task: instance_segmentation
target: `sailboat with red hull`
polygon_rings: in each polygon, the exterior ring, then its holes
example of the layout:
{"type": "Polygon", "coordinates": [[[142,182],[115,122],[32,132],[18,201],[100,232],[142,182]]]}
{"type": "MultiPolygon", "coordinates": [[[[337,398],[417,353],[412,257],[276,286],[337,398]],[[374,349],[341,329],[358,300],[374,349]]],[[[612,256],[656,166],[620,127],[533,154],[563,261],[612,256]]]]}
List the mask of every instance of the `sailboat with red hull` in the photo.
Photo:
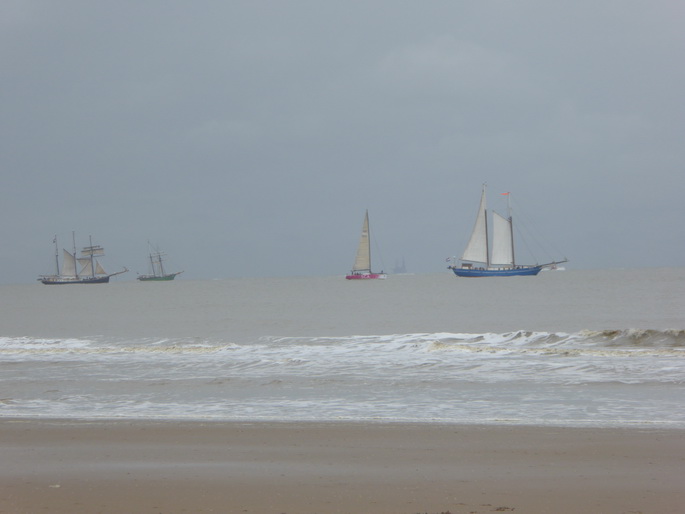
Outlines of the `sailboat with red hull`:
{"type": "Polygon", "coordinates": [[[378,273],[371,271],[371,251],[368,209],[365,214],[361,235],[353,268],[351,272],[345,278],[349,280],[387,279],[387,274],[382,272],[378,273]]]}

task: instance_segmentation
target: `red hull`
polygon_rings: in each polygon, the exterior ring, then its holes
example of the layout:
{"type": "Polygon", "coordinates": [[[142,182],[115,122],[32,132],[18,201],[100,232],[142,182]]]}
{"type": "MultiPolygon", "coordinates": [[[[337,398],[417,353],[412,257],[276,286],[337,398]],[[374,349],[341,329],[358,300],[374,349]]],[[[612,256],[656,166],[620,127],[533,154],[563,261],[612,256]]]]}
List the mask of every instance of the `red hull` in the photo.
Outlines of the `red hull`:
{"type": "Polygon", "coordinates": [[[347,275],[345,278],[349,280],[357,280],[380,279],[386,279],[387,275],[383,273],[367,273],[363,274],[357,274],[347,275]]]}

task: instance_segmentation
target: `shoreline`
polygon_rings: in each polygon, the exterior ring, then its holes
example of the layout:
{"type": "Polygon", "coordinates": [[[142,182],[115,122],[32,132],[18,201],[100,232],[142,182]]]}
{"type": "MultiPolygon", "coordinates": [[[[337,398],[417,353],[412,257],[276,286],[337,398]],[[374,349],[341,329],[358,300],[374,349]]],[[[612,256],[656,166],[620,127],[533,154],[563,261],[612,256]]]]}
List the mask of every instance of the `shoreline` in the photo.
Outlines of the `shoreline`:
{"type": "Polygon", "coordinates": [[[186,418],[168,417],[91,417],[27,416],[14,414],[7,416],[0,416],[0,423],[40,423],[48,425],[87,425],[140,424],[163,425],[196,425],[200,426],[223,425],[271,425],[336,426],[360,426],[371,427],[375,426],[434,427],[460,427],[541,429],[598,430],[655,431],[685,431],[685,426],[682,422],[656,421],[606,422],[602,423],[582,421],[550,423],[546,422],[502,420],[472,420],[461,422],[446,420],[395,418],[305,419],[251,418],[204,418],[190,417],[186,418]]]}
{"type": "Polygon", "coordinates": [[[656,427],[570,427],[514,425],[478,425],[341,421],[325,422],[251,421],[87,420],[32,418],[0,418],[0,512],[177,512],[205,512],[297,514],[348,513],[382,514],[519,512],[532,513],[618,512],[679,512],[685,502],[681,476],[685,460],[685,429],[656,427]]]}

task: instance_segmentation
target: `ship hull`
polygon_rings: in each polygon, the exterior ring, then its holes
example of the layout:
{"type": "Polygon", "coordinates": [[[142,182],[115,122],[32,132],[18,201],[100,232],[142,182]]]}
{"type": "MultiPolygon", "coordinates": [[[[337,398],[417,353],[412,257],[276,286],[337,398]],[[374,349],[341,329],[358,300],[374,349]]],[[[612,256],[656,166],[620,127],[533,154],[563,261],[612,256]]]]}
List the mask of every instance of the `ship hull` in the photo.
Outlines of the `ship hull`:
{"type": "Polygon", "coordinates": [[[524,266],[512,268],[492,268],[488,269],[484,268],[468,268],[452,266],[450,268],[458,277],[499,277],[522,276],[536,276],[544,266],[524,266]]]}
{"type": "Polygon", "coordinates": [[[158,276],[146,276],[148,275],[139,276],[138,279],[140,281],[169,281],[174,280],[176,276],[181,273],[175,273],[171,274],[158,276]]]}
{"type": "Polygon", "coordinates": [[[363,273],[361,274],[356,274],[346,275],[345,279],[352,280],[360,280],[381,279],[386,279],[388,274],[380,273],[363,273]]]}
{"type": "Polygon", "coordinates": [[[43,278],[39,280],[46,285],[60,285],[83,284],[95,284],[108,283],[111,276],[105,276],[103,277],[94,277],[74,279],[69,278],[49,277],[43,278]]]}

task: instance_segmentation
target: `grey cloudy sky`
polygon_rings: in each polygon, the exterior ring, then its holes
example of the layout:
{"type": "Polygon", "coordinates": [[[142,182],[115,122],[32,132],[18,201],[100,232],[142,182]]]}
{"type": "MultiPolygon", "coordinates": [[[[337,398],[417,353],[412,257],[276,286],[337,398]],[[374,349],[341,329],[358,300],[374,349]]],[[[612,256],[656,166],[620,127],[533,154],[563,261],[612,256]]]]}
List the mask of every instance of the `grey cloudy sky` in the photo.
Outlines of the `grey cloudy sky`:
{"type": "Polygon", "coordinates": [[[504,208],[502,193],[508,190],[554,258],[568,256],[572,268],[682,266],[685,256],[684,156],[685,8],[677,1],[344,1],[118,1],[114,2],[6,0],[0,6],[0,143],[1,283],[33,282],[38,274],[52,272],[54,234],[69,248],[73,229],[81,246],[90,234],[107,249],[105,268],[145,272],[148,238],[168,251],[172,268],[185,269],[187,278],[345,274],[351,267],[365,208],[370,210],[376,267],[388,269],[404,257],[410,272],[444,271],[446,257],[460,254],[471,230],[482,182],[488,182],[491,206],[504,208]]]}

